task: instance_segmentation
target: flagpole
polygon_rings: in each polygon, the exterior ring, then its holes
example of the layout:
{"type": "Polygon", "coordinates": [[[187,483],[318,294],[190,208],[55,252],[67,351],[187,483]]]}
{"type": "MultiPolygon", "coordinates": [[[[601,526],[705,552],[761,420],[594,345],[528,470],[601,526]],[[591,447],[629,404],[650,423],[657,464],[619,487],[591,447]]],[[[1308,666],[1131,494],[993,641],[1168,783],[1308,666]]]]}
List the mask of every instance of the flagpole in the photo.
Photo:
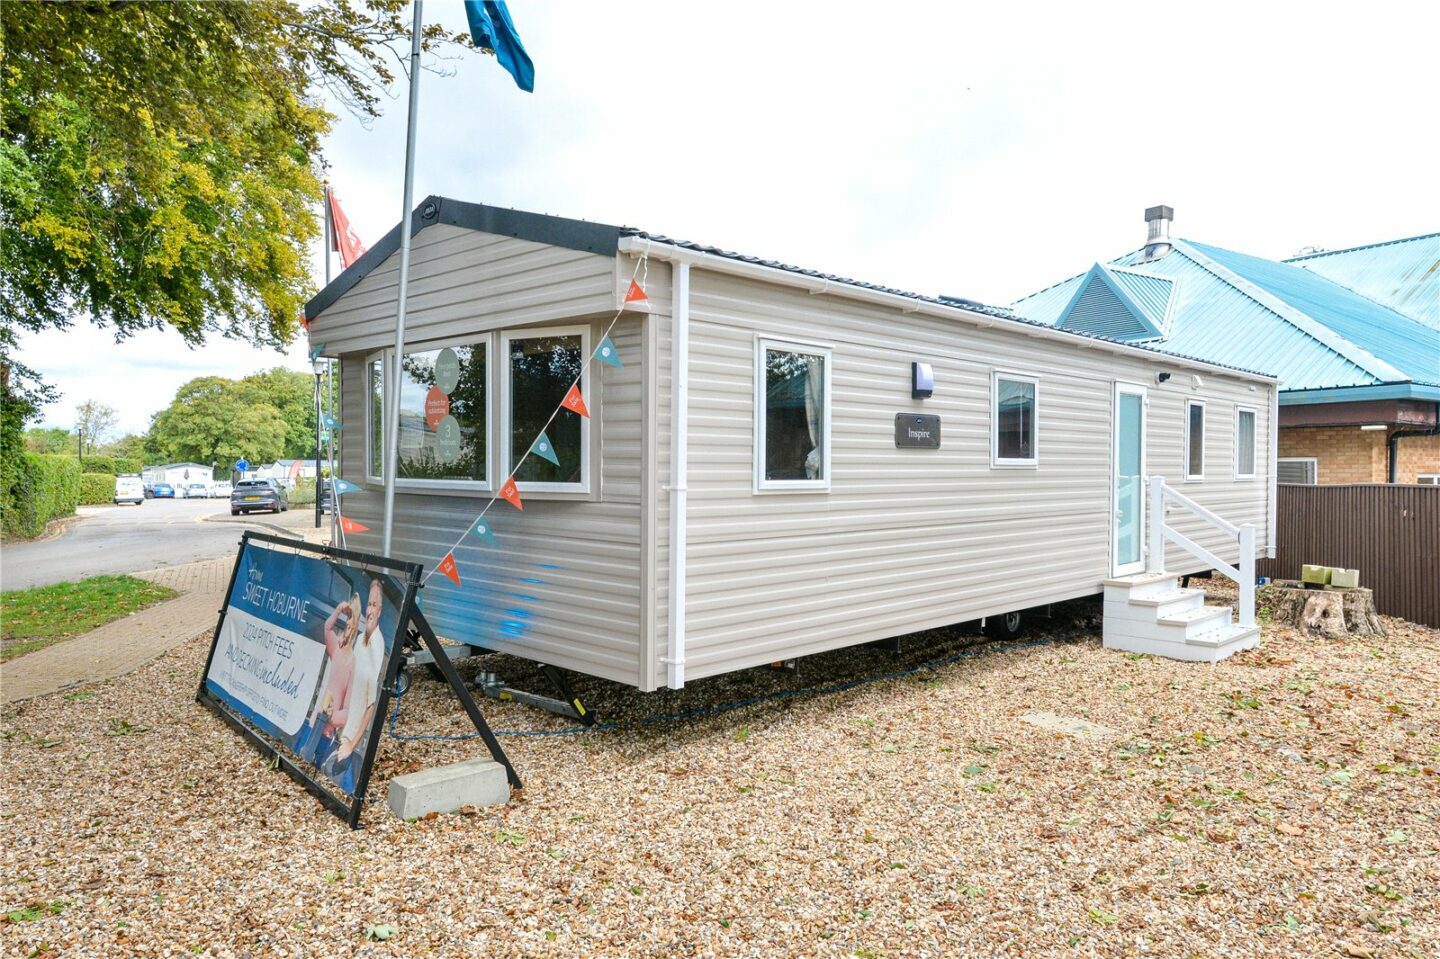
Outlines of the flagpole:
{"type": "Polygon", "coordinates": [[[386,385],[385,400],[387,429],[384,464],[384,503],[381,556],[391,556],[394,503],[399,441],[400,379],[404,349],[406,307],[411,246],[411,220],[413,204],[413,184],[422,24],[422,0],[415,0],[410,61],[410,77],[402,215],[400,222],[401,251],[398,284],[395,347],[390,369],[392,375],[386,385]]]}
{"type": "Polygon", "coordinates": [[[330,206],[330,188],[326,180],[324,187],[323,195],[324,199],[324,240],[323,247],[324,251],[325,283],[327,288],[331,281],[331,253],[334,242],[333,229],[330,206]]]}

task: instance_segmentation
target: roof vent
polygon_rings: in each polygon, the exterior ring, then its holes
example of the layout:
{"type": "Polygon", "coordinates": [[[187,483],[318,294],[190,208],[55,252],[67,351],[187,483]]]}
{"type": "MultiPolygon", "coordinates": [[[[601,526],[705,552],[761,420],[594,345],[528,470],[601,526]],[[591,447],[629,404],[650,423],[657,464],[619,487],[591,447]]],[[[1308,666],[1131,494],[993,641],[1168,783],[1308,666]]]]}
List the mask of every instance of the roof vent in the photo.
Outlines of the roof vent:
{"type": "Polygon", "coordinates": [[[942,294],[937,297],[945,303],[966,308],[979,309],[985,309],[986,305],[978,301],[964,297],[942,294]]]}
{"type": "Polygon", "coordinates": [[[1173,208],[1162,205],[1145,209],[1145,220],[1147,224],[1147,240],[1140,263],[1146,263],[1161,259],[1171,251],[1170,226],[1174,216],[1173,208]]]}

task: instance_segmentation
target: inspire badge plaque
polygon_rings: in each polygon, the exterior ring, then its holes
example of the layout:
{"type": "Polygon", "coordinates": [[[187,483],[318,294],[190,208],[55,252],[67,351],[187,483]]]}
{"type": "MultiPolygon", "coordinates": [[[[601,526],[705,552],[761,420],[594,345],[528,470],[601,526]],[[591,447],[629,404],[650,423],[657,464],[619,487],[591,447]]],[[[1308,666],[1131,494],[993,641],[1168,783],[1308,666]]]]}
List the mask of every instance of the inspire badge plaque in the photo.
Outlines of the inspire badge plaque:
{"type": "Polygon", "coordinates": [[[895,417],[895,444],[897,448],[930,449],[939,449],[941,442],[941,427],[939,415],[906,413],[897,413],[895,417]]]}

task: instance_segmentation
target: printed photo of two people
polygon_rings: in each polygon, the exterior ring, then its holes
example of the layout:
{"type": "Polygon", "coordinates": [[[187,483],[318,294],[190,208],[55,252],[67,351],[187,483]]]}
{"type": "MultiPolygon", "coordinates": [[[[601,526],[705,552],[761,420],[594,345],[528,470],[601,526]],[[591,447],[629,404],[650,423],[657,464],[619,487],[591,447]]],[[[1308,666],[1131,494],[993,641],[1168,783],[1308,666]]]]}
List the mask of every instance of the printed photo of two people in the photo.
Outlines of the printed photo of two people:
{"type": "Polygon", "coordinates": [[[331,570],[331,588],[325,596],[311,596],[311,609],[326,612],[317,636],[325,645],[325,658],[313,700],[305,720],[290,746],[297,756],[312,764],[349,796],[354,794],[379,702],[389,651],[396,631],[401,597],[398,585],[391,577],[321,562],[331,570]]]}

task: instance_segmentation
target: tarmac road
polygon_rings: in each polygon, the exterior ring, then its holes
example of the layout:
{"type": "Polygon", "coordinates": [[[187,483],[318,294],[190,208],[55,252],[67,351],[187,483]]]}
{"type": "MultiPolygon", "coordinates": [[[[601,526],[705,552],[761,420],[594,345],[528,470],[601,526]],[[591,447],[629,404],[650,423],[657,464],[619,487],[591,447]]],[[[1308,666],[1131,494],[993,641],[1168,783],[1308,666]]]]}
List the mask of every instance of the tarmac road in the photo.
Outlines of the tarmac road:
{"type": "Polygon", "coordinates": [[[53,539],[4,546],[0,553],[0,588],[11,590],[81,579],[95,575],[137,572],[169,565],[180,565],[233,553],[245,528],[271,532],[301,529],[314,524],[314,507],[296,507],[280,515],[253,513],[231,518],[227,499],[164,500],[146,500],[142,506],[81,507],[81,517],[53,539]]]}

